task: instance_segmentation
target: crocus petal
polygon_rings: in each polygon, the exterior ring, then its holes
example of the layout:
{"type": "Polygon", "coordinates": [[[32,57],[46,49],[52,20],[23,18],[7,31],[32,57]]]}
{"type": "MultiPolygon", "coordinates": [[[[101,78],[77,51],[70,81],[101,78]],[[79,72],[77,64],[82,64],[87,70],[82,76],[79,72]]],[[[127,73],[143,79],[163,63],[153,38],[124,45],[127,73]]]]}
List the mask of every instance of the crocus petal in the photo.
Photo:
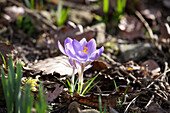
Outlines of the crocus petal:
{"type": "Polygon", "coordinates": [[[101,54],[104,50],[104,49],[103,45],[102,47],[94,52],[90,55],[89,60],[92,61],[96,60],[101,54]]]}
{"type": "Polygon", "coordinates": [[[104,49],[103,45],[99,50],[98,56],[99,55],[100,56],[104,50],[104,49]]]}
{"type": "Polygon", "coordinates": [[[71,65],[72,66],[75,68],[76,68],[73,62],[72,58],[68,58],[69,60],[69,62],[71,65]]]}
{"type": "Polygon", "coordinates": [[[79,51],[76,53],[76,57],[78,61],[80,61],[85,62],[88,58],[87,54],[82,52],[83,51],[79,51]]]}
{"type": "Polygon", "coordinates": [[[99,57],[98,52],[98,50],[97,50],[91,54],[88,60],[89,61],[91,62],[95,60],[99,57]]]}
{"type": "Polygon", "coordinates": [[[82,71],[81,63],[79,61],[75,61],[77,71],[81,73],[82,71]]]}
{"type": "Polygon", "coordinates": [[[61,52],[66,55],[65,49],[63,47],[59,41],[58,42],[58,47],[61,52]]]}
{"type": "Polygon", "coordinates": [[[67,43],[65,46],[65,51],[69,57],[75,58],[75,52],[71,43],[67,43]]]}
{"type": "Polygon", "coordinates": [[[80,40],[80,44],[83,48],[86,44],[87,43],[86,38],[84,38],[80,40]]]}
{"type": "Polygon", "coordinates": [[[89,57],[96,49],[96,43],[94,39],[92,39],[88,42],[87,43],[85,46],[89,49],[87,49],[88,55],[89,57]]]}
{"type": "Polygon", "coordinates": [[[67,43],[72,43],[73,40],[72,39],[68,37],[68,39],[67,37],[64,43],[65,46],[67,43]]]}
{"type": "Polygon", "coordinates": [[[87,65],[84,70],[85,71],[93,66],[94,65],[87,65]]]}
{"type": "Polygon", "coordinates": [[[83,51],[83,48],[78,41],[74,39],[72,43],[72,45],[76,53],[78,53],[78,51],[83,51]]]}

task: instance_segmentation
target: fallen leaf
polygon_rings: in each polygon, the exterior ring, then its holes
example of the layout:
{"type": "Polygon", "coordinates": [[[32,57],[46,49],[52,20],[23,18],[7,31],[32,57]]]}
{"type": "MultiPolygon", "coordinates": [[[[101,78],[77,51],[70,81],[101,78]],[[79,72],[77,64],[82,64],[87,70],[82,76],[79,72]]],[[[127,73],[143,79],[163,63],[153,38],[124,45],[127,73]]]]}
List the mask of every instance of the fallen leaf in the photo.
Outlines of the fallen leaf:
{"type": "Polygon", "coordinates": [[[105,69],[109,69],[111,66],[101,58],[99,57],[98,59],[91,63],[93,64],[90,65],[94,65],[90,68],[90,70],[95,71],[100,71],[105,69]]]}
{"type": "Polygon", "coordinates": [[[63,44],[66,38],[69,37],[73,39],[81,40],[82,38],[86,38],[86,40],[88,40],[92,39],[95,35],[96,33],[94,31],[90,30],[85,32],[81,32],[81,31],[80,27],[79,27],[75,25],[71,26],[71,25],[67,26],[64,26],[60,28],[56,31],[52,31],[51,33],[46,33],[42,34],[38,40],[37,41],[37,45],[36,43],[37,48],[42,49],[47,49],[52,53],[55,51],[53,50],[58,50],[58,40],[63,44]]]}
{"type": "Polygon", "coordinates": [[[146,61],[141,64],[141,66],[145,68],[146,67],[147,68],[149,72],[151,72],[155,75],[161,71],[159,70],[161,70],[159,66],[154,60],[150,59],[146,61]]]}
{"type": "Polygon", "coordinates": [[[124,16],[120,21],[119,25],[117,26],[119,27],[121,36],[127,38],[129,40],[134,40],[135,38],[144,37],[143,30],[142,32],[143,26],[143,25],[136,17],[132,16],[124,16]]]}
{"type": "Polygon", "coordinates": [[[37,63],[31,67],[30,67],[33,71],[34,69],[34,73],[38,73],[42,72],[42,75],[58,73],[61,75],[67,75],[71,76],[73,72],[73,68],[70,64],[68,60],[68,57],[64,56],[59,56],[52,58],[48,58],[44,60],[41,60],[37,63]]]}
{"type": "Polygon", "coordinates": [[[158,104],[153,102],[153,103],[150,104],[147,109],[147,113],[169,113],[167,112],[158,104]]]}
{"type": "Polygon", "coordinates": [[[48,92],[48,99],[47,99],[49,103],[51,102],[59,96],[63,90],[64,87],[62,86],[60,87],[57,83],[55,90],[52,92],[48,92]]]}
{"type": "MultiPolygon", "coordinates": [[[[78,94],[73,96],[73,100],[74,99],[78,102],[83,104],[95,107],[98,107],[99,105],[99,94],[96,94],[92,93],[92,94],[86,96],[82,96],[78,95],[78,94]]],[[[114,93],[115,94],[109,93],[111,94],[102,94],[101,96],[102,104],[103,108],[105,105],[105,101],[107,105],[107,106],[114,107],[117,105],[117,99],[119,95],[120,94],[114,93]]]]}

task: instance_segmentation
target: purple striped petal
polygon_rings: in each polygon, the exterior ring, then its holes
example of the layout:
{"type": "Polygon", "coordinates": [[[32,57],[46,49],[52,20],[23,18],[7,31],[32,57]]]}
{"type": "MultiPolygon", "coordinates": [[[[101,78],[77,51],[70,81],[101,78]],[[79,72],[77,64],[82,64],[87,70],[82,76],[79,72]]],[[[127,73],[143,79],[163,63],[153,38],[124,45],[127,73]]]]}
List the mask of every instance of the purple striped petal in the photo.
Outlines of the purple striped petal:
{"type": "Polygon", "coordinates": [[[75,68],[76,68],[74,64],[72,59],[71,58],[67,58],[69,59],[69,62],[71,65],[72,66],[75,68]]]}
{"type": "Polygon", "coordinates": [[[79,51],[83,51],[82,48],[83,48],[78,41],[74,39],[72,43],[74,49],[77,54],[79,51]]]}
{"type": "Polygon", "coordinates": [[[94,52],[90,55],[89,60],[92,61],[96,60],[102,53],[104,51],[104,47],[102,45],[102,47],[94,52]]]}
{"type": "Polygon", "coordinates": [[[99,55],[100,56],[103,52],[104,51],[104,47],[102,46],[99,50],[98,56],[99,55]]]}
{"type": "Polygon", "coordinates": [[[67,37],[64,43],[65,46],[67,43],[72,43],[73,40],[72,39],[68,37],[68,39],[67,37]]]}
{"type": "Polygon", "coordinates": [[[75,61],[77,71],[80,72],[81,72],[81,67],[82,69],[81,65],[82,64],[78,61],[75,61]]]}
{"type": "Polygon", "coordinates": [[[85,71],[93,66],[94,65],[87,65],[84,70],[85,71]]]}
{"type": "Polygon", "coordinates": [[[87,43],[85,46],[89,49],[87,49],[88,55],[89,57],[96,49],[96,43],[94,39],[92,39],[88,42],[87,43]]]}
{"type": "Polygon", "coordinates": [[[80,44],[83,48],[86,44],[87,43],[86,38],[84,38],[80,40],[80,44]]]}
{"type": "Polygon", "coordinates": [[[67,43],[65,46],[65,51],[69,57],[74,58],[75,58],[76,53],[75,52],[71,43],[67,43]]]}
{"type": "Polygon", "coordinates": [[[82,52],[83,51],[80,51],[76,53],[76,57],[78,61],[80,61],[85,62],[88,58],[87,54],[82,52]]]}
{"type": "Polygon", "coordinates": [[[60,42],[59,40],[58,42],[58,47],[61,52],[66,55],[65,49],[63,47],[60,42]]]}

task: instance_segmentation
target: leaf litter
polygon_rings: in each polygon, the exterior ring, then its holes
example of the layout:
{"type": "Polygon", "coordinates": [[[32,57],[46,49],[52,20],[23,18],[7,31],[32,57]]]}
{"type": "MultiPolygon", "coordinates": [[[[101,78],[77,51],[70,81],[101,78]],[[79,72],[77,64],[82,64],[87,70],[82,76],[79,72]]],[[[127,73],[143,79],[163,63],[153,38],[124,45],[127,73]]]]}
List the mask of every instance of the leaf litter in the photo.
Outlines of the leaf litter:
{"type": "MultiPolygon", "coordinates": [[[[141,1],[142,4],[138,3],[134,4],[137,8],[144,18],[154,32],[159,38],[156,40],[148,39],[147,32],[146,23],[143,23],[139,17],[135,17],[134,15],[129,13],[121,19],[119,24],[115,27],[111,22],[110,25],[110,29],[105,23],[107,31],[117,27],[119,32],[117,32],[120,36],[113,37],[113,36],[105,32],[104,27],[101,29],[97,29],[90,26],[91,29],[86,30],[86,27],[72,23],[72,22],[67,25],[48,31],[45,27],[40,28],[37,34],[30,36],[24,35],[20,32],[17,31],[21,30],[14,24],[19,14],[13,12],[9,12],[13,21],[6,21],[8,23],[3,23],[4,21],[0,21],[0,28],[5,27],[8,29],[0,32],[0,38],[4,40],[8,40],[12,41],[10,45],[5,44],[4,42],[0,43],[0,50],[5,59],[8,59],[8,54],[12,54],[14,59],[21,59],[24,63],[24,76],[30,77],[35,77],[40,76],[39,81],[42,81],[48,93],[48,100],[49,104],[54,109],[50,112],[73,112],[78,109],[79,112],[85,112],[82,110],[98,109],[99,103],[99,95],[101,95],[102,103],[102,107],[107,106],[107,112],[145,112],[150,113],[154,112],[161,113],[168,113],[170,109],[169,92],[170,94],[169,77],[170,73],[169,66],[170,62],[169,60],[170,56],[169,53],[170,47],[169,38],[169,25],[167,13],[166,9],[161,15],[159,11],[164,10],[165,6],[167,9],[169,5],[165,5],[166,0],[162,1],[159,1],[155,4],[162,3],[157,10],[153,10],[151,6],[152,1],[145,2],[149,8],[144,8],[145,4],[141,1]],[[68,85],[67,81],[68,79],[67,75],[72,75],[73,71],[67,58],[59,53],[57,43],[58,39],[63,44],[67,37],[74,39],[80,40],[85,37],[88,41],[93,38],[97,40],[97,46],[105,45],[114,39],[114,46],[106,46],[111,50],[105,50],[101,57],[92,63],[93,67],[85,71],[85,81],[99,74],[92,85],[98,82],[88,93],[87,95],[79,95],[76,93],[72,96],[68,90],[68,88],[62,84],[64,83],[68,85]],[[137,44],[137,48],[139,43],[145,43],[147,42],[154,47],[145,49],[143,50],[149,52],[139,59],[135,60],[137,51],[136,52],[132,51],[134,57],[131,57],[130,61],[123,61],[121,55],[124,51],[120,51],[120,44],[125,45],[124,48],[128,44],[137,44]],[[116,52],[117,51],[116,55],[112,53],[117,46],[116,52]],[[24,40],[30,38],[26,41],[20,40],[22,35],[24,40]],[[74,103],[76,103],[76,107],[72,110],[74,103]],[[99,34],[105,38],[98,38],[99,34]],[[164,21],[158,20],[164,18],[167,17],[164,21]],[[19,55],[13,53],[14,49],[19,55]],[[164,7],[160,10],[159,8],[164,7]]],[[[86,6],[87,1],[80,1],[74,0],[74,4],[82,4],[82,6],[86,6]]],[[[40,18],[42,25],[48,25],[48,28],[52,28],[49,23],[45,23],[40,18]]],[[[34,15],[31,13],[27,13],[30,11],[25,10],[28,15],[34,15]]],[[[111,12],[114,12],[114,8],[110,8],[111,12]]],[[[101,14],[101,9],[98,9],[98,13],[101,14]]],[[[128,5],[126,8],[132,11],[128,5]]],[[[14,6],[8,6],[14,9],[14,6]]],[[[2,58],[0,63],[3,64],[2,58]]],[[[3,16],[0,20],[4,20],[3,16]]],[[[3,107],[5,103],[1,103],[3,107]]],[[[64,3],[66,7],[68,4],[64,3]]],[[[23,33],[27,35],[27,32],[23,33]]],[[[23,7],[20,6],[16,8],[23,7]]],[[[2,12],[6,14],[7,12],[2,12]]],[[[128,54],[126,53],[122,55],[128,54]]]]}

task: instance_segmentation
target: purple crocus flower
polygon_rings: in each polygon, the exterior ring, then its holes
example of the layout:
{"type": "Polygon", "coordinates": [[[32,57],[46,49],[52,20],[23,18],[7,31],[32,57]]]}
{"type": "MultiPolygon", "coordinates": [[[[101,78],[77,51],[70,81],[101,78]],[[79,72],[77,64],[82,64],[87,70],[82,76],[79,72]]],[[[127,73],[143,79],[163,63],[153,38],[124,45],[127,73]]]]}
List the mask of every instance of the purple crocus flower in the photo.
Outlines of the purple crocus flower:
{"type": "Polygon", "coordinates": [[[79,76],[79,84],[81,81],[81,86],[83,82],[83,71],[91,67],[90,63],[98,58],[104,50],[104,47],[99,48],[101,49],[96,50],[96,41],[93,39],[91,39],[91,40],[87,42],[85,38],[83,38],[80,42],[75,39],[72,40],[71,38],[67,38],[64,43],[64,49],[63,47],[59,41],[58,42],[58,46],[61,52],[66,55],[68,56],[70,64],[76,69],[77,69],[79,76]]]}

